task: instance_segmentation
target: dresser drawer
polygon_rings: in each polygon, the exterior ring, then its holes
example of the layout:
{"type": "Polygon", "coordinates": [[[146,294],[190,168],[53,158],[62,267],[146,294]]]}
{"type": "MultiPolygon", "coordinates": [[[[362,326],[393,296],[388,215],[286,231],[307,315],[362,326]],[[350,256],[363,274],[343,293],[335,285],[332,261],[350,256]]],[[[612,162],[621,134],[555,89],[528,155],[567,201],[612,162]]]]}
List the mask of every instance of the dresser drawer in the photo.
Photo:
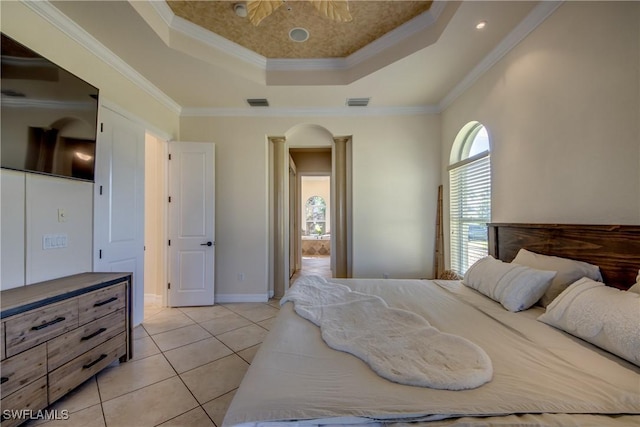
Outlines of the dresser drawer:
{"type": "Polygon", "coordinates": [[[121,309],[113,313],[81,326],[77,329],[66,333],[52,340],[47,343],[48,370],[51,371],[100,344],[112,338],[126,330],[126,323],[125,310],[121,309]]]}
{"type": "Polygon", "coordinates": [[[65,364],[61,366],[57,369],[49,373],[48,379],[49,383],[48,394],[50,404],[54,402],[95,374],[103,369],[116,359],[126,354],[127,341],[126,332],[122,333],[65,364]]]}
{"type": "MultiPolygon", "coordinates": [[[[37,411],[48,407],[47,396],[47,383],[46,376],[40,378],[12,394],[2,398],[1,403],[2,411],[2,427],[11,427],[16,426],[27,420],[23,418],[19,418],[18,412],[22,410],[28,410],[37,411]],[[5,410],[12,411],[8,414],[5,413],[5,410]],[[13,411],[14,417],[10,416],[13,411]]],[[[25,416],[24,411],[21,416],[25,416]]],[[[28,416],[28,412],[25,414],[28,416]]]]}
{"type": "Polygon", "coordinates": [[[127,282],[124,282],[102,289],[88,293],[79,297],[79,324],[82,325],[89,322],[116,311],[125,307],[126,303],[126,286],[127,282]]]}
{"type": "Polygon", "coordinates": [[[78,323],[78,302],[75,298],[64,302],[54,304],[16,316],[8,318],[5,323],[6,345],[6,356],[9,357],[28,349],[77,327],[78,323]]]}
{"type": "Polygon", "coordinates": [[[6,397],[22,387],[40,377],[47,376],[46,343],[18,354],[1,362],[1,368],[0,372],[2,380],[0,388],[2,398],[6,397]]]}

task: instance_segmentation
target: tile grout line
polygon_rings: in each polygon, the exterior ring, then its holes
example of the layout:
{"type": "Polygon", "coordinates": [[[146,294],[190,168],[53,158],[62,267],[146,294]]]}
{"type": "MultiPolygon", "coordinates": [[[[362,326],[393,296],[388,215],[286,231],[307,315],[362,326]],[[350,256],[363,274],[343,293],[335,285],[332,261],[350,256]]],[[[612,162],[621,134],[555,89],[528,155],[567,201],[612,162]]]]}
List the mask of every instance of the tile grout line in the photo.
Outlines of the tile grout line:
{"type": "MultiPolygon", "coordinates": [[[[179,308],[175,308],[193,323],[153,334],[149,333],[143,322],[139,326],[146,335],[137,337],[132,341],[140,340],[144,338],[150,338],[151,343],[156,347],[158,353],[148,355],[141,358],[129,361],[134,363],[161,354],[163,359],[175,374],[167,378],[162,379],[127,392],[109,399],[105,400],[98,379],[99,373],[92,376],[88,381],[95,381],[96,390],[102,416],[102,420],[105,427],[110,427],[107,420],[104,404],[110,401],[130,394],[139,392],[144,389],[175,377],[176,375],[198,405],[182,413],[162,421],[158,426],[183,415],[198,408],[198,407],[203,411],[214,426],[219,427],[204,406],[220,398],[236,391],[238,387],[234,388],[214,397],[206,402],[200,403],[190,388],[186,384],[181,375],[205,365],[219,360],[225,357],[235,356],[250,367],[251,363],[248,358],[243,357],[240,353],[258,346],[257,352],[264,339],[257,343],[235,351],[231,347],[221,340],[218,336],[244,328],[255,325],[261,329],[268,332],[268,328],[257,322],[263,322],[275,318],[280,309],[279,306],[274,306],[271,302],[275,300],[273,298],[268,301],[260,304],[274,309],[274,315],[257,321],[253,320],[240,312],[234,310],[225,306],[225,304],[219,304],[230,312],[249,322],[249,324],[228,330],[220,333],[216,335],[201,324],[215,319],[216,318],[204,320],[200,322],[190,316],[179,308]],[[175,365],[174,366],[166,355],[167,352],[181,348],[210,338],[214,339],[230,352],[228,355],[219,357],[202,365],[190,369],[179,374],[175,365]],[[195,341],[166,350],[162,350],[154,337],[162,333],[174,331],[191,326],[197,325],[206,331],[209,336],[205,338],[197,339],[195,341]]],[[[152,315],[151,318],[174,308],[168,307],[152,315]]],[[[239,310],[246,313],[252,310],[239,310]]],[[[219,414],[218,410],[214,413],[219,414]]]]}
{"type": "MultiPolygon", "coordinates": [[[[189,392],[200,407],[211,421],[215,427],[219,427],[205,409],[203,405],[213,401],[234,391],[237,390],[237,387],[226,392],[218,396],[216,396],[206,402],[202,403],[195,396],[192,391],[184,381],[181,375],[169,360],[164,353],[165,353],[158,345],[151,334],[148,334],[165,359],[169,364],[185,387],[189,392]]],[[[207,363],[211,363],[221,359],[232,355],[236,356],[249,365],[252,364],[238,353],[240,352],[262,344],[261,342],[252,346],[235,351],[210,331],[203,327],[200,322],[194,319],[186,313],[178,308],[179,311],[193,321],[197,325],[206,330],[210,335],[224,346],[231,351],[231,355],[223,356],[207,363]]],[[[229,308],[225,307],[228,310],[249,321],[253,325],[255,325],[267,331],[268,329],[249,318],[229,308]]],[[[250,325],[246,325],[223,332],[217,335],[220,335],[237,330],[250,325]]],[[[164,423],[187,413],[196,408],[192,408],[187,411],[174,417],[162,422],[164,423]]],[[[192,343],[186,344],[174,349],[180,348],[206,339],[197,340],[192,343]]],[[[189,372],[200,367],[198,366],[184,372],[182,374],[189,372]]],[[[272,316],[259,321],[264,321],[272,318],[276,316],[272,316]]],[[[272,308],[276,308],[267,303],[262,303],[272,308]]],[[[213,320],[216,318],[205,320],[208,321],[213,320]]],[[[171,329],[176,330],[181,328],[171,329]]],[[[175,349],[165,350],[168,351],[175,349]]],[[[159,332],[157,335],[163,332],[159,332]]],[[[163,331],[168,332],[170,331],[163,331]]]]}

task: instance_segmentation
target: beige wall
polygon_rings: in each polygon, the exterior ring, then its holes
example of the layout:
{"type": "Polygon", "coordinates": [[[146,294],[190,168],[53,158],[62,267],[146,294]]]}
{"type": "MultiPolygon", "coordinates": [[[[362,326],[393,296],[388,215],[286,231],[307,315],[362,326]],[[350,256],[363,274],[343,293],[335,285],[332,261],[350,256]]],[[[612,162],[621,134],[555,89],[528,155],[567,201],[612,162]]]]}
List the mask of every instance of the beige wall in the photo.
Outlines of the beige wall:
{"type": "Polygon", "coordinates": [[[14,1],[1,1],[1,16],[2,32],[35,51],[65,69],[99,88],[101,98],[116,104],[127,112],[146,122],[169,135],[177,135],[179,123],[178,114],[169,109],[125,77],[111,66],[99,59],[91,52],[81,46],[20,2],[14,1]]]}
{"type": "Polygon", "coordinates": [[[331,150],[320,152],[290,152],[292,158],[295,163],[297,172],[303,174],[331,174],[332,170],[331,150]]]}
{"type": "Polygon", "coordinates": [[[478,120],[487,127],[492,142],[492,221],[509,222],[640,224],[640,119],[640,2],[565,2],[560,8],[443,112],[442,180],[448,190],[447,165],[452,144],[458,131],[469,121],[478,120]]]}
{"type": "Polygon", "coordinates": [[[216,291],[222,294],[264,294],[268,288],[268,136],[281,136],[302,123],[311,123],[325,128],[334,135],[353,135],[353,274],[357,277],[382,277],[384,273],[392,277],[423,277],[431,274],[432,267],[437,190],[440,178],[440,118],[436,114],[394,117],[288,118],[242,118],[225,117],[215,118],[185,117],[181,119],[181,140],[216,142],[216,291]],[[237,272],[245,272],[245,282],[237,281],[237,272]]]}
{"type": "Polygon", "coordinates": [[[166,187],[165,183],[166,177],[166,144],[152,135],[146,133],[145,140],[145,260],[145,268],[144,273],[145,281],[144,288],[145,300],[152,303],[161,303],[166,281],[166,235],[165,231],[166,225],[165,211],[166,207],[166,187]]]}
{"type": "MultiPolygon", "coordinates": [[[[30,174],[26,174],[26,239],[23,246],[25,253],[24,280],[28,283],[62,276],[74,273],[92,270],[93,236],[93,184],[89,183],[30,174]],[[68,234],[68,248],[43,250],[42,239],[45,234],[68,234]],[[68,216],[67,222],[58,222],[57,208],[64,208],[68,216]]],[[[35,51],[100,89],[101,102],[114,107],[132,120],[142,122],[154,131],[168,135],[177,135],[179,123],[178,114],[141,89],[122,74],[66,35],[22,3],[12,2],[1,2],[1,18],[2,32],[35,51]]],[[[8,191],[24,194],[25,190],[17,184],[8,191]]],[[[1,247],[6,248],[5,240],[14,241],[15,236],[6,239],[3,231],[1,247]]],[[[7,205],[2,203],[3,226],[7,205]]],[[[16,282],[12,280],[7,286],[13,286],[16,282]]],[[[3,276],[2,289],[6,285],[3,276]]]]}

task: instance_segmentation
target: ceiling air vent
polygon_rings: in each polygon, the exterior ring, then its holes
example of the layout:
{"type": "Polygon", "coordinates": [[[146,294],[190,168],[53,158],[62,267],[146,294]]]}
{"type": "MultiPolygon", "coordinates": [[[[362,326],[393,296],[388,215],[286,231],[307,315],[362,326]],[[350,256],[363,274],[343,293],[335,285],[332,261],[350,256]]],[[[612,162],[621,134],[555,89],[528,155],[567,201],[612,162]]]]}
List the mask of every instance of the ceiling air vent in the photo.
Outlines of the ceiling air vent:
{"type": "Polygon", "coordinates": [[[352,107],[364,107],[368,106],[370,99],[371,98],[347,98],[346,103],[347,106],[352,107]]]}
{"type": "Polygon", "coordinates": [[[252,107],[268,107],[269,105],[268,100],[264,98],[261,98],[257,99],[247,99],[248,104],[252,107]]]}

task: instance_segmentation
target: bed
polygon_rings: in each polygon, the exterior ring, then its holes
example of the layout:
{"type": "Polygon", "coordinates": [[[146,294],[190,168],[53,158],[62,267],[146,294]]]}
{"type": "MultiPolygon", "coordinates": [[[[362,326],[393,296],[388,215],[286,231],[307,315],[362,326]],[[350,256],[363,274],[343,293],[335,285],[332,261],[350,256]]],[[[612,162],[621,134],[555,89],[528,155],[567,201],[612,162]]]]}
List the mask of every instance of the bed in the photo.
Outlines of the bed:
{"type": "MultiPolygon", "coordinates": [[[[422,318],[439,331],[477,344],[490,358],[492,371],[490,381],[465,389],[455,390],[407,385],[385,379],[376,373],[369,364],[352,354],[330,348],[324,340],[319,327],[297,314],[293,302],[284,303],[270,332],[261,346],[235,395],[224,420],[223,426],[313,426],[320,425],[475,426],[486,425],[603,426],[640,425],[640,369],[633,349],[622,357],[537,319],[560,304],[555,299],[546,308],[536,305],[514,312],[495,300],[459,281],[364,279],[331,279],[333,283],[345,286],[356,294],[380,297],[390,309],[422,318]]],[[[489,254],[507,264],[520,255],[521,248],[540,255],[561,257],[598,266],[604,283],[621,291],[594,283],[585,283],[596,291],[626,298],[634,292],[624,291],[635,283],[640,267],[640,226],[520,224],[490,224],[489,229],[489,254]]],[[[640,316],[632,313],[629,334],[635,341],[640,331],[640,316]]],[[[627,298],[634,308],[640,299],[627,298]]],[[[521,268],[511,263],[507,268],[521,268]]]]}

